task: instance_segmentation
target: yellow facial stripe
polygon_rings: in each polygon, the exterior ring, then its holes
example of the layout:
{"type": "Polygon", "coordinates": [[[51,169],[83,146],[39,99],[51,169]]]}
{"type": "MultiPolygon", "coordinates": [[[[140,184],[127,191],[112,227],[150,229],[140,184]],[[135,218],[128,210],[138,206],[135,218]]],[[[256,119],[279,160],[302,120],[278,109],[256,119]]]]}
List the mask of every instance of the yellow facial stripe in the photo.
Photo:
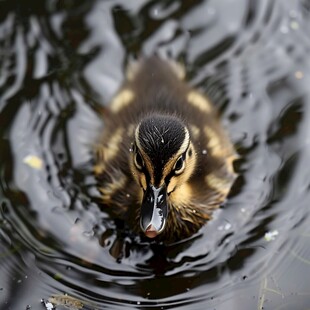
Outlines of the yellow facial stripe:
{"type": "MultiPolygon", "coordinates": [[[[188,131],[186,127],[185,130],[185,137],[183,142],[177,153],[172,157],[171,158],[165,166],[163,170],[163,175],[160,184],[163,184],[164,182],[165,177],[169,174],[172,169],[174,165],[176,160],[184,153],[189,146],[190,142],[190,136],[188,131]]],[[[187,169],[185,166],[185,170],[187,169]]]]}
{"type": "MultiPolygon", "coordinates": [[[[192,148],[192,155],[191,157],[187,157],[185,161],[185,167],[184,172],[179,175],[175,176],[171,178],[167,189],[168,193],[175,191],[178,188],[187,182],[192,175],[195,169],[197,160],[196,155],[194,148],[192,144],[190,144],[189,148],[192,148]]],[[[165,173],[162,182],[163,183],[164,183],[164,179],[166,175],[165,173]]],[[[170,173],[171,170],[168,170],[166,173],[170,173]]]]}
{"type": "Polygon", "coordinates": [[[114,113],[115,113],[119,112],[122,109],[127,106],[133,101],[134,97],[134,93],[132,90],[128,89],[124,89],[120,91],[112,101],[110,106],[110,110],[114,113]]]}
{"type": "Polygon", "coordinates": [[[169,197],[170,202],[176,207],[180,206],[182,208],[190,203],[192,199],[192,189],[189,184],[185,183],[180,186],[174,191],[173,191],[169,197]]]}
{"type": "Polygon", "coordinates": [[[196,91],[190,91],[187,95],[187,99],[189,103],[197,108],[203,112],[208,113],[212,112],[212,108],[211,104],[203,95],[196,91]]]}

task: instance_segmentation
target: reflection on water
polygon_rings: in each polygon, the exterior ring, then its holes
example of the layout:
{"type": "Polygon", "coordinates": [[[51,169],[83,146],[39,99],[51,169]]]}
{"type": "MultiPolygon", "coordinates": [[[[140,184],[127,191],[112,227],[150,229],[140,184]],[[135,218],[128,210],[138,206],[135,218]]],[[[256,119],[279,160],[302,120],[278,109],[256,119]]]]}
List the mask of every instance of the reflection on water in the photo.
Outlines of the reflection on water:
{"type": "Polygon", "coordinates": [[[44,309],[39,300],[65,293],[87,303],[91,309],[187,308],[192,309],[304,309],[310,306],[309,194],[310,176],[308,165],[310,152],[309,93],[310,72],[309,55],[310,1],[253,0],[193,1],[63,1],[51,0],[26,2],[13,0],[0,2],[0,133],[0,189],[0,309],[44,309]],[[127,235],[117,235],[117,225],[99,207],[95,181],[91,173],[90,145],[102,125],[97,113],[109,101],[122,82],[124,66],[128,60],[139,54],[151,54],[155,52],[168,55],[185,63],[190,83],[209,93],[222,113],[222,118],[241,156],[235,167],[240,175],[224,208],[217,212],[214,220],[192,238],[168,247],[140,241],[127,235]],[[113,256],[121,250],[126,254],[118,261],[113,256]]]}

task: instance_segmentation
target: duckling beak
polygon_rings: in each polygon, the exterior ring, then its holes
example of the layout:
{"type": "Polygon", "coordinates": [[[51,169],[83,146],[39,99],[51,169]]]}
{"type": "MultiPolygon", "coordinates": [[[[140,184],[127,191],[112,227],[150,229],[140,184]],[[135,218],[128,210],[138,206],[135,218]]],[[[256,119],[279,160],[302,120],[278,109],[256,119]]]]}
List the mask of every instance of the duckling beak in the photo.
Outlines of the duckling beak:
{"type": "Polygon", "coordinates": [[[156,237],[164,229],[168,212],[167,201],[167,190],[165,185],[161,187],[157,188],[150,184],[149,185],[144,193],[143,201],[142,202],[141,211],[140,224],[141,228],[147,237],[152,238],[156,237]]]}

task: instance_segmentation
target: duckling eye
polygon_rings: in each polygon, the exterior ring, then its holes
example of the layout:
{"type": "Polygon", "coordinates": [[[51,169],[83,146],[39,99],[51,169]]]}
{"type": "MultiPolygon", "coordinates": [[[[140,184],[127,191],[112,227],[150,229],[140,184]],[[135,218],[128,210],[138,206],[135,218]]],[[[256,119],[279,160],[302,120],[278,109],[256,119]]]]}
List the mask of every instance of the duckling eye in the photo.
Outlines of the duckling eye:
{"type": "Polygon", "coordinates": [[[180,156],[178,160],[176,162],[174,166],[174,170],[175,174],[181,174],[183,171],[185,167],[184,156],[182,156],[184,155],[180,156]]]}
{"type": "Polygon", "coordinates": [[[138,170],[142,170],[143,166],[144,166],[144,162],[142,158],[142,157],[139,152],[136,152],[134,157],[134,161],[135,165],[138,170]]]}

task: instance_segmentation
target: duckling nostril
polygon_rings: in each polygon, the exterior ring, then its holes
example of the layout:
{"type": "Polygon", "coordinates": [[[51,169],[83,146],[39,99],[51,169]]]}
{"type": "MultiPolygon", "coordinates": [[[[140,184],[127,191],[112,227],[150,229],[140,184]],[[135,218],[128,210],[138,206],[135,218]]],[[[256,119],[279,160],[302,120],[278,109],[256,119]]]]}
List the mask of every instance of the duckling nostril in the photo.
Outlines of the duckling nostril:
{"type": "Polygon", "coordinates": [[[154,226],[150,224],[147,229],[146,228],[145,235],[149,238],[155,238],[158,234],[158,232],[154,226]]]}

